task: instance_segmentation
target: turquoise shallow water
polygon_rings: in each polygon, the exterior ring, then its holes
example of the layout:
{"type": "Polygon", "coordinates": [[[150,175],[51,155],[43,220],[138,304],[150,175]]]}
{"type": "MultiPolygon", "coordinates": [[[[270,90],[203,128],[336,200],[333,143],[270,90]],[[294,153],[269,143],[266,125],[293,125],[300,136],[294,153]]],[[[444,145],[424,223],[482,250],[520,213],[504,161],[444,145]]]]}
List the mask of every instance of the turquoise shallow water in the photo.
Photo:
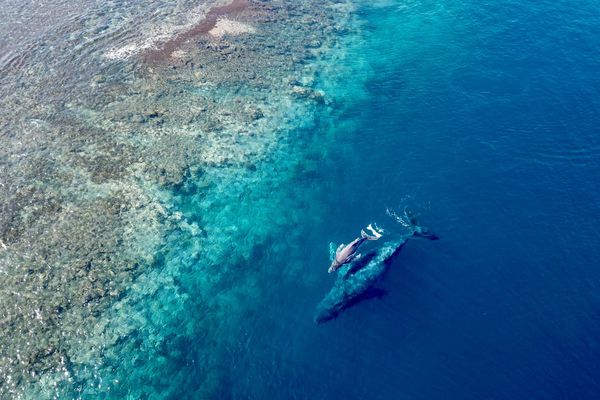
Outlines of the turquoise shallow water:
{"type": "Polygon", "coordinates": [[[599,396],[600,310],[597,225],[600,213],[600,141],[596,133],[600,117],[599,46],[598,14],[594,2],[432,2],[356,2],[357,30],[339,33],[341,44],[319,68],[314,86],[324,92],[326,101],[289,109],[281,120],[286,132],[265,158],[251,167],[217,166],[189,174],[184,182],[169,189],[168,198],[190,228],[170,231],[150,273],[142,275],[110,310],[109,331],[132,330],[104,351],[103,362],[76,372],[77,382],[64,390],[84,398],[355,399],[594,399],[599,396]],[[330,243],[349,242],[368,223],[377,222],[390,233],[398,228],[385,210],[411,207],[442,240],[409,240],[378,285],[380,295],[349,308],[324,325],[313,322],[316,308],[336,279],[327,273],[330,243]]]}

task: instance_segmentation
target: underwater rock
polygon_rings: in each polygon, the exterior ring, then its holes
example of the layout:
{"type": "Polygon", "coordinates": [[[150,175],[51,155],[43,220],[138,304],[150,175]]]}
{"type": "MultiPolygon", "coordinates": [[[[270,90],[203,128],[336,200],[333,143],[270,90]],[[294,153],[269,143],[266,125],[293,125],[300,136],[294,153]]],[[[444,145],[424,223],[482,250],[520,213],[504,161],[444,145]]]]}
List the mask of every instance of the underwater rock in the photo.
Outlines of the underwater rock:
{"type": "Polygon", "coordinates": [[[295,85],[292,88],[292,93],[297,96],[300,97],[308,97],[310,94],[310,89],[301,86],[295,85]]]}
{"type": "Polygon", "coordinates": [[[312,48],[312,49],[321,47],[322,43],[318,40],[313,40],[307,43],[306,43],[305,47],[308,48],[312,48]]]}
{"type": "Polygon", "coordinates": [[[260,108],[256,107],[250,107],[248,110],[248,114],[250,119],[253,121],[255,121],[264,117],[264,114],[260,108]]]}
{"type": "Polygon", "coordinates": [[[292,94],[299,98],[303,98],[313,100],[321,104],[325,103],[325,92],[321,90],[304,87],[305,86],[293,85],[292,88],[292,94]]]}

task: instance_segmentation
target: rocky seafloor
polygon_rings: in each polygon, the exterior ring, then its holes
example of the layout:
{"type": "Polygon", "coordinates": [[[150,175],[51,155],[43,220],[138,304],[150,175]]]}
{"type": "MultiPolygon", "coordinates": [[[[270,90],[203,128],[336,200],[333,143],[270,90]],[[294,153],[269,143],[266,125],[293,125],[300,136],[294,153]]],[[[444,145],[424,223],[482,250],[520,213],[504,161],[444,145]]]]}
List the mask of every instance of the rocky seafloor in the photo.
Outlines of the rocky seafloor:
{"type": "Polygon", "coordinates": [[[342,2],[271,2],[251,0],[200,4],[181,2],[171,19],[150,12],[115,17],[108,6],[94,8],[34,40],[2,64],[0,71],[0,279],[0,398],[59,398],[70,397],[139,398],[220,398],[227,379],[228,348],[226,340],[216,341],[210,331],[233,328],[247,310],[241,304],[254,287],[252,274],[235,276],[244,285],[231,285],[231,269],[270,236],[268,229],[255,231],[256,220],[250,223],[239,218],[269,203],[259,221],[277,228],[276,211],[283,199],[264,199],[264,190],[276,190],[279,180],[310,172],[310,162],[283,161],[304,139],[291,136],[291,132],[309,132],[315,114],[335,107],[335,99],[319,87],[319,78],[342,52],[340,40],[352,29],[352,6],[342,2]],[[182,351],[190,337],[200,342],[192,355],[182,351]],[[177,365],[188,365],[189,369],[166,376],[177,365]],[[225,254],[232,243],[237,247],[234,258],[225,254]],[[189,308],[200,315],[189,323],[189,308]],[[188,18],[190,10],[204,18],[188,18]],[[155,15],[147,23],[140,16],[155,15]],[[220,317],[226,307],[228,320],[220,317]]]}

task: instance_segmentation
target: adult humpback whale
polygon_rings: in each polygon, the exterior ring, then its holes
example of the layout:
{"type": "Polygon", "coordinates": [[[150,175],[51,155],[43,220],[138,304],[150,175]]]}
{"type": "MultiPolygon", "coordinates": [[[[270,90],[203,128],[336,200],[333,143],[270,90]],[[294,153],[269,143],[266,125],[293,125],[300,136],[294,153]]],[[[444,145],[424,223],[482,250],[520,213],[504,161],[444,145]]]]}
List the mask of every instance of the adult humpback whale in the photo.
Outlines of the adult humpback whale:
{"type": "Polygon", "coordinates": [[[433,240],[440,239],[427,229],[417,224],[416,220],[405,211],[406,219],[398,217],[394,212],[388,213],[409,230],[399,237],[387,242],[380,248],[368,254],[357,262],[347,264],[339,268],[337,277],[333,287],[321,302],[317,306],[315,318],[315,322],[320,323],[328,321],[336,317],[340,312],[358,302],[379,278],[386,272],[395,256],[399,253],[404,244],[412,237],[421,237],[433,240]]]}

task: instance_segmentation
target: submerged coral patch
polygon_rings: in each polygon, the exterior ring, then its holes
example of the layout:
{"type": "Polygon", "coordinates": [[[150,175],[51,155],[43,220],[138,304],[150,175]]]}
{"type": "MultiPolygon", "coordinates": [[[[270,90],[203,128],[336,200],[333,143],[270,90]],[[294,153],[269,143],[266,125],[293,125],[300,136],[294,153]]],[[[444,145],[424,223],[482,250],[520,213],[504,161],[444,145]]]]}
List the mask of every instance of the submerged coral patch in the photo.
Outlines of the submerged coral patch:
{"type": "MultiPolygon", "coordinates": [[[[337,32],[347,23],[348,14],[314,1],[279,3],[234,1],[236,16],[220,17],[206,23],[170,15],[170,7],[133,9],[125,21],[144,20],[141,26],[124,22],[103,5],[48,37],[43,45],[33,46],[22,69],[5,70],[0,91],[0,124],[8,134],[1,136],[0,158],[3,174],[0,190],[0,271],[6,284],[0,285],[0,398],[41,398],[102,397],[121,398],[186,397],[194,390],[198,398],[217,398],[231,371],[228,363],[232,342],[223,332],[236,330],[263,291],[251,269],[240,267],[290,223],[279,211],[288,207],[292,197],[278,190],[309,168],[295,159],[307,145],[317,112],[326,112],[326,102],[315,100],[315,96],[293,94],[300,76],[307,93],[321,93],[314,77],[324,71],[323,58],[339,53],[337,32]],[[153,32],[145,42],[143,32],[153,32]]],[[[197,2],[185,0],[177,6],[194,10],[197,2]]],[[[293,267],[284,272],[293,276],[293,267]]]]}

